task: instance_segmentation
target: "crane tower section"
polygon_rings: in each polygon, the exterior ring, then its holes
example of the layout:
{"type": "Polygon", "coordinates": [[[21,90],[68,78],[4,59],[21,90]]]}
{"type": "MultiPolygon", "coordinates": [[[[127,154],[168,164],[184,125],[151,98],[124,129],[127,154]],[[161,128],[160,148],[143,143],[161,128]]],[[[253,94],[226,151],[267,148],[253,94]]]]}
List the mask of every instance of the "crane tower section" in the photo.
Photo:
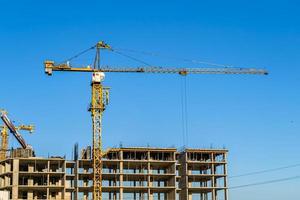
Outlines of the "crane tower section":
{"type": "Polygon", "coordinates": [[[104,72],[93,72],[91,87],[92,87],[92,94],[91,105],[90,109],[92,117],[93,139],[93,149],[92,153],[93,161],[93,199],[101,200],[102,198],[102,157],[103,153],[102,148],[102,118],[105,108],[108,103],[109,95],[109,88],[103,87],[102,82],[104,79],[104,72]]]}

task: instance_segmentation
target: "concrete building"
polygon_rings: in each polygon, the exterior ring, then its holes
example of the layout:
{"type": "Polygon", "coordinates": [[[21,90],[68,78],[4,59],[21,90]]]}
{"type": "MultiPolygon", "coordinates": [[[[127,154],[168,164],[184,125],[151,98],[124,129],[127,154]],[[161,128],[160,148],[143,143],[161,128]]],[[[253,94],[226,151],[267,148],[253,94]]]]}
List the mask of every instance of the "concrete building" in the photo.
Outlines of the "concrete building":
{"type": "MultiPolygon", "coordinates": [[[[122,148],[110,149],[103,159],[103,200],[195,200],[227,200],[227,150],[199,149],[186,149],[180,152],[173,148],[148,148],[122,148]]],[[[90,148],[86,148],[78,159],[68,160],[58,157],[45,158],[16,156],[0,161],[0,191],[9,191],[11,199],[15,200],[20,199],[49,199],[80,200],[92,199],[92,165],[90,153],[90,148]]]]}

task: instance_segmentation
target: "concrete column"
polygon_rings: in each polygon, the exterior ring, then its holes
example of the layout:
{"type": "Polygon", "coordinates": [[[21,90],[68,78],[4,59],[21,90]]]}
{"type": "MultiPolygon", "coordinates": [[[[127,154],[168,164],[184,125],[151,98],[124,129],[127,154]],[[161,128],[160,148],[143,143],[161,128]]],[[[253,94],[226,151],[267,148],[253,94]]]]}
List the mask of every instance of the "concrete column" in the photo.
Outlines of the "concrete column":
{"type": "Polygon", "coordinates": [[[34,172],[34,165],[32,164],[28,164],[28,172],[34,172]]]}
{"type": "Polygon", "coordinates": [[[180,163],[179,172],[179,174],[181,177],[179,184],[179,186],[181,190],[179,194],[179,199],[182,200],[188,200],[188,192],[187,171],[187,166],[186,162],[187,158],[187,153],[185,152],[181,152],[180,155],[178,162],[180,163]]]}
{"type": "Polygon", "coordinates": [[[88,193],[86,191],[83,196],[83,200],[88,200],[88,193]]]}
{"type": "MultiPolygon", "coordinates": [[[[0,178],[1,181],[0,182],[0,187],[4,187],[5,185],[5,177],[6,176],[0,178]]],[[[4,168],[3,163],[1,163],[0,168],[0,172],[1,174],[5,172],[3,170],[4,168]]]]}
{"type": "MultiPolygon", "coordinates": [[[[113,199],[111,198],[112,196],[112,192],[108,192],[108,196],[109,200],[113,199]]],[[[112,186],[111,182],[113,181],[109,180],[108,182],[110,187],[112,186]]]]}
{"type": "Polygon", "coordinates": [[[115,191],[113,194],[113,200],[116,200],[117,199],[117,195],[115,191]]]}
{"type": "Polygon", "coordinates": [[[150,188],[148,191],[148,195],[149,197],[148,198],[149,200],[153,200],[153,193],[150,192],[150,188]]]}
{"type": "MultiPolygon", "coordinates": [[[[47,174],[47,184],[49,187],[50,183],[50,176],[51,175],[47,174]]],[[[47,161],[47,172],[50,172],[50,161],[47,161]]],[[[46,196],[48,200],[49,198],[50,200],[49,188],[47,188],[46,196]]]]}
{"type": "Polygon", "coordinates": [[[5,185],[4,186],[5,181],[5,177],[1,177],[0,180],[0,187],[4,187],[5,185]]]}
{"type": "Polygon", "coordinates": [[[11,164],[9,163],[5,163],[5,168],[4,172],[11,172],[11,164]]]}
{"type": "Polygon", "coordinates": [[[72,192],[65,192],[64,196],[64,200],[72,200],[71,193],[72,192]]]}
{"type": "Polygon", "coordinates": [[[224,181],[224,186],[225,188],[224,193],[224,197],[225,199],[223,200],[228,200],[228,191],[227,186],[228,188],[227,182],[227,155],[228,154],[224,153],[224,161],[226,162],[223,166],[224,174],[225,174],[224,181]]]}
{"type": "Polygon", "coordinates": [[[188,194],[188,200],[192,200],[192,194],[188,194]]]}
{"type": "Polygon", "coordinates": [[[60,199],[58,200],[62,199],[62,193],[60,192],[58,192],[56,196],[56,199],[60,199]]]}
{"type": "Polygon", "coordinates": [[[121,200],[123,200],[123,151],[120,151],[120,181],[119,179],[120,183],[119,198],[121,200]]]}
{"type": "Polygon", "coordinates": [[[149,200],[153,200],[153,194],[152,196],[150,187],[152,187],[151,181],[151,177],[150,175],[152,174],[150,162],[150,151],[148,151],[147,154],[147,161],[148,159],[147,168],[147,187],[148,185],[147,194],[147,199],[149,200]]]}
{"type": "Polygon", "coordinates": [[[30,178],[28,180],[28,186],[33,186],[33,180],[34,179],[30,178]]]}
{"type": "Polygon", "coordinates": [[[78,173],[79,161],[77,160],[75,161],[74,170],[74,175],[75,173],[74,180],[74,189],[75,187],[74,194],[74,200],[78,200],[78,173]]]}
{"type": "MultiPolygon", "coordinates": [[[[172,178],[171,178],[167,181],[165,183],[166,186],[171,186],[175,188],[173,190],[166,194],[167,196],[167,200],[175,200],[176,198],[176,162],[174,162],[170,168],[170,171],[166,173],[168,173],[173,174],[172,178]]],[[[175,160],[175,155],[174,158],[175,160]]]]}
{"type": "Polygon", "coordinates": [[[214,158],[214,154],[212,152],[211,155],[211,163],[212,161],[211,168],[211,183],[212,181],[211,186],[213,188],[212,190],[212,194],[211,196],[212,200],[215,200],[216,199],[215,192],[216,191],[215,188],[215,175],[214,177],[215,173],[215,167],[214,162],[215,162],[214,158]]]}
{"type": "Polygon", "coordinates": [[[3,171],[4,168],[3,164],[6,165],[4,164],[6,163],[1,163],[0,166],[0,172],[1,174],[4,173],[4,169],[3,171]]]}
{"type": "Polygon", "coordinates": [[[4,179],[4,184],[5,186],[9,186],[10,184],[10,178],[7,176],[5,176],[4,179]]]}
{"type": "Polygon", "coordinates": [[[28,191],[27,195],[27,199],[29,200],[33,200],[33,191],[28,191]]]}
{"type": "Polygon", "coordinates": [[[18,200],[18,188],[19,172],[19,161],[18,159],[14,159],[13,162],[13,173],[12,188],[12,199],[14,200],[18,200]]]}
{"type": "MultiPolygon", "coordinates": [[[[134,191],[133,195],[134,195],[133,199],[136,200],[136,192],[134,191]]],[[[133,184],[133,186],[136,187],[136,181],[134,179],[133,184]]],[[[133,173],[135,174],[136,173],[136,169],[133,169],[133,173]]]]}
{"type": "Polygon", "coordinates": [[[60,198],[65,199],[66,199],[66,194],[65,196],[66,192],[66,163],[64,160],[62,164],[63,168],[62,166],[62,172],[64,172],[64,174],[62,180],[62,184],[64,187],[62,191],[62,197],[60,198]]]}

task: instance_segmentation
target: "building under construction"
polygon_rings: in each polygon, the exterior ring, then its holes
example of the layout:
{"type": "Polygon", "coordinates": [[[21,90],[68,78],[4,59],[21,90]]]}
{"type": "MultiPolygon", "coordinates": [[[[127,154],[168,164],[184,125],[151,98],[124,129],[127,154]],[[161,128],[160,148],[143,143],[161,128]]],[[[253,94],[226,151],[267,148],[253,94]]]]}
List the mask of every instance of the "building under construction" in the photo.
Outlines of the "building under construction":
{"type": "MultiPolygon", "coordinates": [[[[227,200],[227,150],[223,149],[186,149],[179,151],[175,148],[123,148],[118,148],[110,149],[102,159],[103,170],[102,171],[102,200],[178,200],[227,200]]],[[[27,199],[49,199],[72,200],[83,200],[92,199],[93,183],[92,175],[93,169],[92,164],[91,147],[82,150],[80,156],[78,156],[78,147],[75,149],[74,158],[70,160],[60,157],[52,157],[46,158],[38,157],[34,157],[30,150],[18,149],[12,151],[7,159],[0,161],[0,191],[8,191],[8,195],[12,200],[27,199]]]]}

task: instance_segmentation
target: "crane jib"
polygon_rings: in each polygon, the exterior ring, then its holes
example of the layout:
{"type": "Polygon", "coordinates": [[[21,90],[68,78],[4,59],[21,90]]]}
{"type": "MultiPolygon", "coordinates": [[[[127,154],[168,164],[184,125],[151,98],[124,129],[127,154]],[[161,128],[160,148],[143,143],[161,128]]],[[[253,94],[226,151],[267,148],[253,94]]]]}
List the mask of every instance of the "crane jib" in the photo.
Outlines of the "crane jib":
{"type": "Polygon", "coordinates": [[[173,68],[151,67],[139,67],[135,68],[131,67],[111,67],[107,66],[102,68],[97,69],[93,68],[83,68],[65,67],[65,65],[61,66],[56,66],[51,63],[45,66],[45,70],[46,74],[51,75],[53,71],[60,71],[83,72],[109,72],[136,73],[151,73],[158,74],[160,73],[165,74],[165,73],[185,75],[190,74],[243,74],[264,75],[268,75],[268,71],[263,69],[245,68],[173,68]]]}

